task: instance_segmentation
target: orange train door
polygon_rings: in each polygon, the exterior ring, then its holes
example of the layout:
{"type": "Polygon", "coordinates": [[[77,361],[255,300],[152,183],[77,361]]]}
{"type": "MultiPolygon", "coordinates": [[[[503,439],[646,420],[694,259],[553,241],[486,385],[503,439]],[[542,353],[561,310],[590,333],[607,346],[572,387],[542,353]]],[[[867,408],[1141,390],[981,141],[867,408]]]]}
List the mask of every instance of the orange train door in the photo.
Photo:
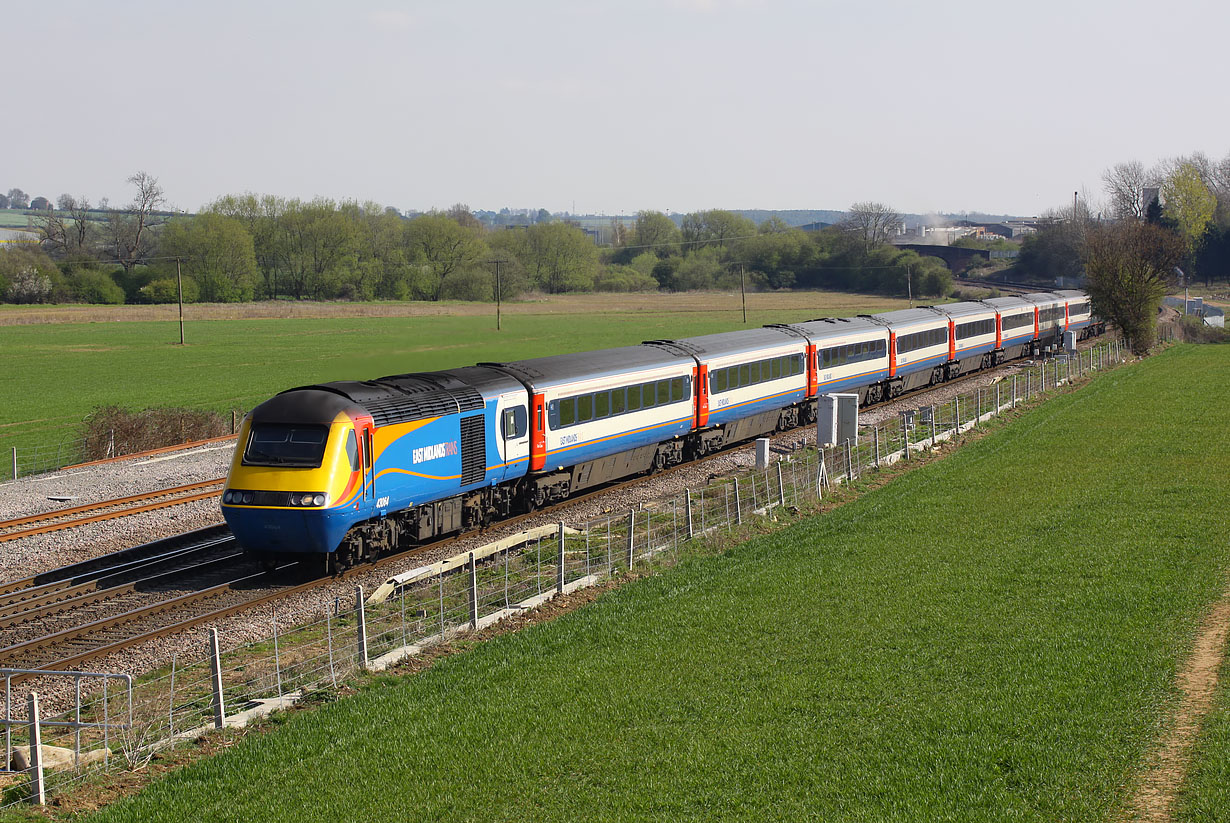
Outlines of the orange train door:
{"type": "Polygon", "coordinates": [[[701,428],[707,425],[709,414],[709,399],[708,366],[701,364],[694,371],[694,378],[696,385],[695,400],[696,404],[695,417],[695,428],[701,428]]]}
{"type": "Polygon", "coordinates": [[[534,394],[532,401],[531,428],[532,434],[531,438],[530,471],[540,471],[545,467],[546,453],[545,422],[545,399],[543,394],[534,394]]]}

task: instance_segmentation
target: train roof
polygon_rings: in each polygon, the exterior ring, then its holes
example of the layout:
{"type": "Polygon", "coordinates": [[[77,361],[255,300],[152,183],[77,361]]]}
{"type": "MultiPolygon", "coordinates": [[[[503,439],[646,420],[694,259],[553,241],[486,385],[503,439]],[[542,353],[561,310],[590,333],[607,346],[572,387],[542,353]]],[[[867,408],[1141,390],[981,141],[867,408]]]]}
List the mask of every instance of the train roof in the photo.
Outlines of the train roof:
{"type": "Polygon", "coordinates": [[[582,352],[500,363],[483,363],[478,365],[502,369],[535,389],[573,382],[577,380],[603,377],[664,367],[683,365],[692,366],[694,362],[690,356],[670,352],[655,346],[638,345],[590,352],[582,352]]]}
{"type": "Polygon", "coordinates": [[[872,320],[865,316],[851,318],[821,318],[813,320],[790,324],[790,328],[801,332],[814,341],[860,333],[871,332],[887,333],[885,326],[872,320]]]}
{"type": "Polygon", "coordinates": [[[1064,298],[1059,294],[1048,292],[1040,292],[1024,295],[1023,298],[1036,304],[1063,302],[1064,298]]]}
{"type": "Polygon", "coordinates": [[[749,352],[754,352],[794,343],[801,347],[806,346],[806,340],[801,333],[787,327],[772,326],[718,333],[674,340],[662,340],[648,341],[643,345],[662,348],[669,351],[700,357],[718,357],[749,352]]]}
{"type": "Polygon", "coordinates": [[[1002,313],[1022,309],[1033,309],[1034,305],[1020,297],[1016,296],[1009,297],[989,298],[982,302],[992,306],[1002,313]]]}
{"type": "Polygon", "coordinates": [[[894,327],[901,328],[933,323],[937,321],[946,321],[945,316],[936,309],[929,307],[916,308],[900,310],[872,315],[870,316],[894,327]]]}
{"type": "Polygon", "coordinates": [[[946,304],[934,307],[935,309],[952,318],[959,318],[977,315],[985,314],[994,312],[994,307],[980,302],[958,302],[960,303],[946,304]]]}
{"type": "Polygon", "coordinates": [[[1056,291],[1053,293],[1070,299],[1083,299],[1088,297],[1087,293],[1081,290],[1071,289],[1061,289],[1056,291]]]}

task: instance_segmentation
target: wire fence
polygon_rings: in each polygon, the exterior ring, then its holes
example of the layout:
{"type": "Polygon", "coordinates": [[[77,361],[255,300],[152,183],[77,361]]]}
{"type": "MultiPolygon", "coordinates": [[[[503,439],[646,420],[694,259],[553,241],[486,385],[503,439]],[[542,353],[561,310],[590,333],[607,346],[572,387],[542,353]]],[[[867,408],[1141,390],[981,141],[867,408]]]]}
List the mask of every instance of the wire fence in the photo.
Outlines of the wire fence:
{"type": "Polygon", "coordinates": [[[336,602],[323,619],[292,626],[275,609],[265,612],[270,634],[265,640],[228,646],[215,630],[194,659],[173,658],[169,666],[140,677],[75,672],[43,678],[39,688],[52,688],[60,705],[53,715],[33,717],[29,696],[10,682],[20,676],[5,669],[4,762],[10,781],[0,807],[39,798],[40,790],[66,792],[108,770],[140,768],[160,751],[178,741],[195,739],[212,730],[239,726],[298,702],[337,695],[340,686],[361,671],[378,671],[506,619],[526,613],[554,597],[629,574],[650,574],[691,554],[712,553],[747,533],[743,527],[783,506],[809,511],[839,486],[902,460],[912,459],[1019,406],[1125,361],[1119,343],[1110,341],[1071,358],[1061,357],[1028,366],[1011,378],[962,393],[943,403],[923,406],[886,423],[860,428],[857,438],[837,445],[798,447],[766,466],[711,480],[707,485],[579,523],[550,526],[399,575],[371,594],[357,587],[353,598],[336,602]],[[38,733],[41,749],[29,745],[38,733]],[[127,689],[112,678],[127,678],[127,689]]]}

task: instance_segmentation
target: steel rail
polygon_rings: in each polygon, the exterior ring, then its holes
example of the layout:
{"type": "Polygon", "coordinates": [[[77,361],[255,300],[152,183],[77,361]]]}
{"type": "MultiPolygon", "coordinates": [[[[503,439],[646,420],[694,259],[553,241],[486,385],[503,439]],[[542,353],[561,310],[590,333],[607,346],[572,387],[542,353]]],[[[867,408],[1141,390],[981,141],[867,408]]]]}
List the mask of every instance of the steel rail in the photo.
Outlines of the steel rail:
{"type": "Polygon", "coordinates": [[[0,535],[0,543],[75,527],[119,518],[169,507],[198,501],[220,496],[222,490],[217,490],[126,508],[82,518],[54,523],[0,535]]]}
{"type": "MultiPolygon", "coordinates": [[[[204,560],[177,568],[157,572],[135,580],[105,584],[106,577],[53,593],[46,597],[36,598],[18,603],[19,608],[0,616],[0,628],[17,625],[82,606],[88,605],[137,591],[143,586],[185,575],[202,572],[212,567],[230,563],[243,556],[243,551],[236,551],[229,554],[204,560]]],[[[116,573],[115,578],[126,573],[116,573]]]]}
{"type": "Polygon", "coordinates": [[[23,578],[0,583],[0,595],[7,595],[18,592],[51,586],[57,583],[67,586],[129,567],[147,560],[174,556],[184,551],[206,545],[214,545],[234,539],[225,525],[213,525],[103,555],[23,578]]]}
{"type": "Polygon", "coordinates": [[[216,479],[158,490],[152,492],[112,499],[8,520],[0,521],[0,529],[7,529],[58,518],[126,504],[154,499],[158,497],[192,491],[224,483],[227,478],[216,479]]]}

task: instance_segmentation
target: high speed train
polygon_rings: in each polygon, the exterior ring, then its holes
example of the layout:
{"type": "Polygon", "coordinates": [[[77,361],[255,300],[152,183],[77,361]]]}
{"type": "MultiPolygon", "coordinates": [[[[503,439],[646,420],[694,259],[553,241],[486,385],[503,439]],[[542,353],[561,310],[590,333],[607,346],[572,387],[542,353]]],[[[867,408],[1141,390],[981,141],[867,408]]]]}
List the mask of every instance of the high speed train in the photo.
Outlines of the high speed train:
{"type": "Polygon", "coordinates": [[[817,394],[856,391],[865,405],[1020,357],[1036,356],[1071,329],[1083,338],[1104,331],[1084,291],[1066,290],[844,318],[827,318],[611,349],[392,376],[366,381],[325,383],[286,390],[255,408],[244,420],[220,505],[225,518],[243,548],[273,558],[313,553],[335,572],[383,553],[565,499],[572,494],[619,478],[661,469],[766,433],[813,421],[817,394]]]}

